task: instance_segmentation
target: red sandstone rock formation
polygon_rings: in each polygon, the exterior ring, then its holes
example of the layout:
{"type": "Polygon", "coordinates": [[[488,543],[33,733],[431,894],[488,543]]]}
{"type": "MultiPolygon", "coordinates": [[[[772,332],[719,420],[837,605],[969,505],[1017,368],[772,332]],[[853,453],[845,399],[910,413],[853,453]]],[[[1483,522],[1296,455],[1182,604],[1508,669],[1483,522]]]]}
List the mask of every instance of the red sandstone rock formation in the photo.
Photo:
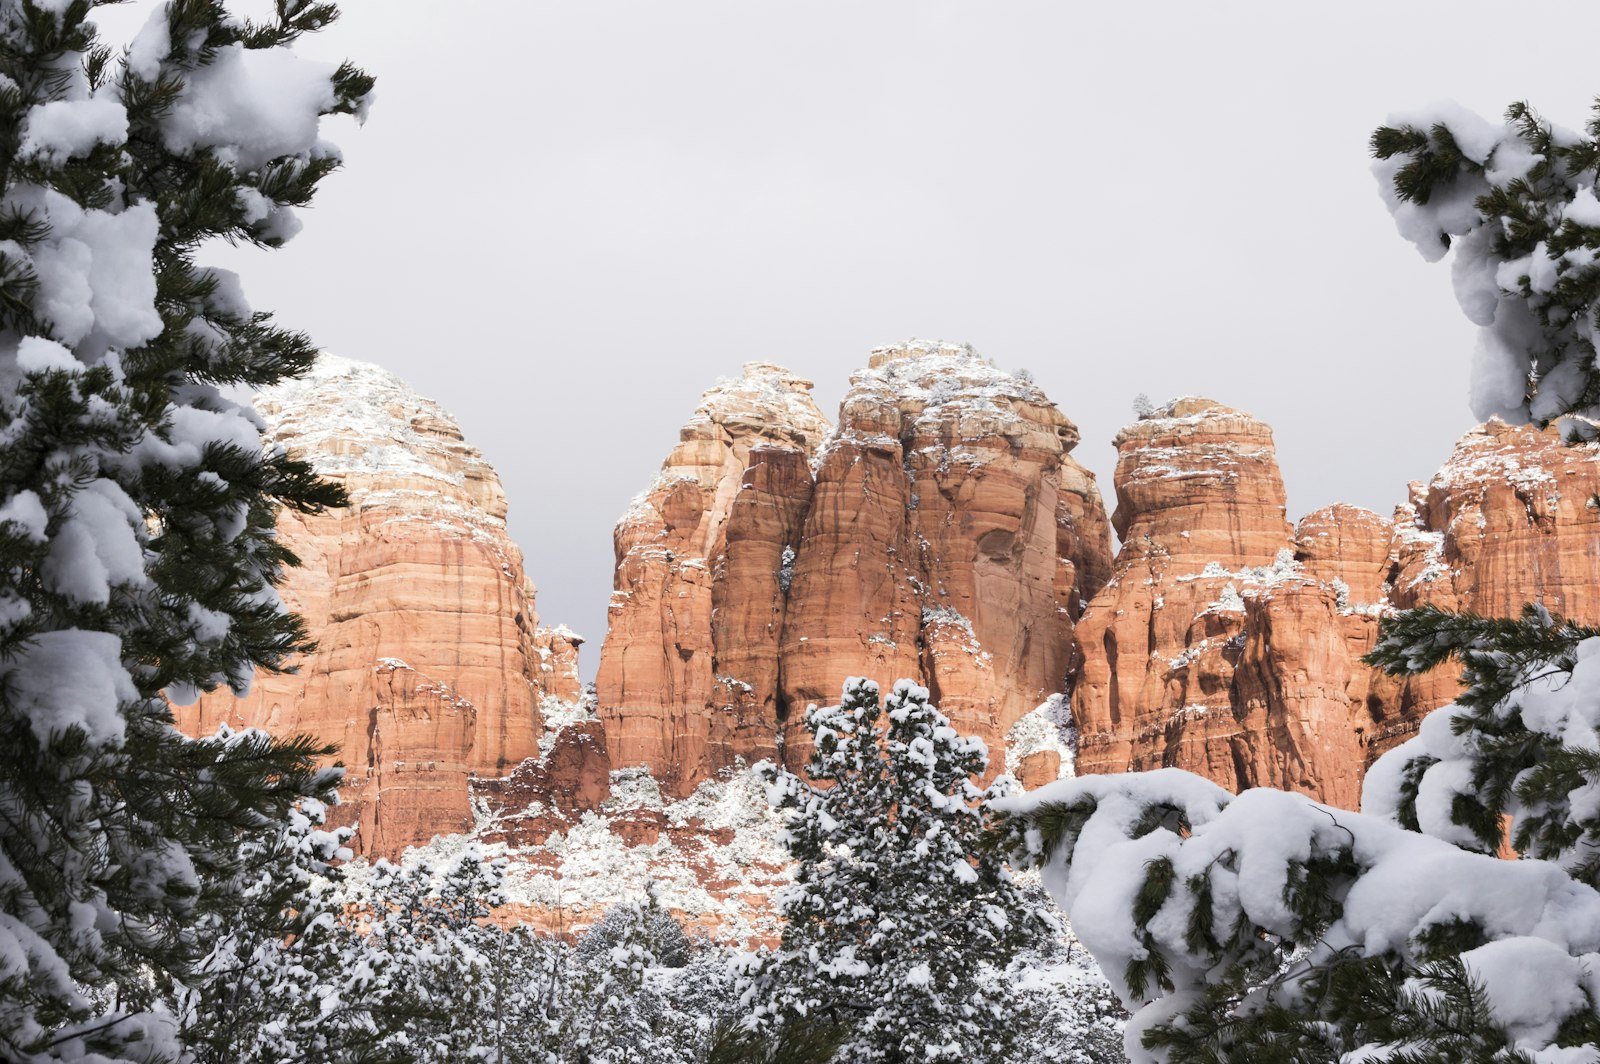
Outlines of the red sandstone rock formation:
{"type": "Polygon", "coordinates": [[[1492,424],[1463,437],[1449,463],[1389,521],[1357,507],[1333,506],[1307,515],[1292,536],[1283,520],[1283,491],[1266,426],[1208,400],[1181,400],[1120,434],[1115,523],[1125,537],[1112,580],[1088,608],[1077,630],[1084,654],[1074,694],[1081,771],[1117,771],[1173,765],[1198,771],[1231,788],[1264,785],[1300,790],[1340,806],[1356,806],[1362,775],[1371,758],[1411,732],[1422,715],[1453,697],[1456,689],[1450,668],[1401,683],[1376,673],[1359,660],[1373,644],[1382,612],[1427,603],[1510,616],[1535,597],[1579,620],[1600,620],[1600,591],[1588,501],[1600,484],[1595,445],[1567,447],[1554,432],[1492,424]]]}
{"type": "Polygon", "coordinates": [[[1233,678],[1246,644],[1246,606],[1241,590],[1292,576],[1293,536],[1285,517],[1284,494],[1269,428],[1247,415],[1207,399],[1181,399],[1119,433],[1115,487],[1119,503],[1112,519],[1123,541],[1112,579],[1090,603],[1077,627],[1084,657],[1074,689],[1074,714],[1080,729],[1078,771],[1118,771],[1180,764],[1229,785],[1255,781],[1240,760],[1240,745],[1253,739],[1233,710],[1233,678]]]}
{"type": "Polygon", "coordinates": [[[811,383],[769,363],[751,362],[738,380],[724,382],[708,391],[655,480],[615,527],[616,582],[596,685],[612,761],[619,766],[647,765],[670,792],[681,795],[739,756],[768,757],[775,751],[777,646],[782,627],[786,560],[799,545],[799,523],[810,502],[812,482],[808,462],[829,426],[810,398],[811,383]]]}
{"type": "MultiPolygon", "coordinates": [[[[1412,484],[1412,500],[1397,509],[1392,553],[1392,602],[1398,609],[1430,604],[1493,616],[1517,616],[1525,603],[1538,600],[1557,613],[1588,624],[1600,623],[1600,556],[1594,495],[1600,490],[1600,444],[1565,444],[1555,428],[1514,427],[1495,420],[1462,436],[1448,462],[1425,484],[1412,484]]],[[[1386,711],[1375,732],[1374,756],[1411,735],[1424,712],[1450,701],[1458,691],[1455,669],[1446,667],[1407,681],[1383,706],[1386,711]]]]}
{"type": "Polygon", "coordinates": [[[917,343],[876,350],[842,402],[839,427],[823,442],[827,424],[809,401],[809,384],[772,365],[750,364],[743,379],[710,390],[654,485],[618,525],[616,589],[597,687],[614,763],[647,766],[671,793],[682,794],[728,764],[777,755],[796,766],[805,756],[801,714],[808,703],[836,699],[845,677],[865,674],[887,685],[902,677],[920,677],[961,729],[984,736],[998,753],[1007,729],[1062,687],[1073,659],[1072,620],[1110,572],[1110,531],[1093,477],[1069,457],[1077,430],[1033,384],[999,371],[966,347],[917,343]]]}
{"type": "Polygon", "coordinates": [[[856,373],[841,405],[840,425],[819,456],[815,499],[806,523],[790,593],[782,650],[782,700],[789,708],[790,763],[804,755],[799,713],[808,703],[835,700],[844,676],[865,675],[890,685],[898,677],[920,677],[954,725],[989,742],[997,772],[1004,736],[1017,721],[1062,688],[1072,660],[1073,619],[1108,570],[1110,531],[1093,477],[1068,455],[1078,440],[1077,428],[1030,382],[1000,371],[966,347],[913,343],[874,351],[867,369],[856,373]]]}
{"type": "Polygon", "coordinates": [[[543,697],[577,697],[576,638],[564,629],[541,629],[520,553],[505,532],[506,501],[497,476],[445,412],[375,366],[324,356],[306,379],[276,387],[257,400],[273,442],[310,459],[321,474],[344,485],[352,500],[348,508],[316,515],[283,514],[278,533],[304,564],[291,572],[281,593],[289,606],[304,617],[320,648],[298,664],[298,675],[259,675],[246,698],[216,692],[177,712],[181,727],[210,732],[218,723],[265,728],[277,734],[307,733],[338,744],[347,771],[342,816],[361,825],[355,845],[365,852],[391,854],[439,833],[470,829],[468,778],[503,776],[540,751],[543,697]]]}
{"type": "Polygon", "coordinates": [[[584,812],[599,809],[609,795],[611,766],[604,727],[599,720],[583,720],[559,729],[543,758],[528,758],[503,778],[475,780],[472,793],[486,799],[494,811],[520,818],[529,826],[521,841],[543,844],[551,833],[566,826],[584,812]]]}

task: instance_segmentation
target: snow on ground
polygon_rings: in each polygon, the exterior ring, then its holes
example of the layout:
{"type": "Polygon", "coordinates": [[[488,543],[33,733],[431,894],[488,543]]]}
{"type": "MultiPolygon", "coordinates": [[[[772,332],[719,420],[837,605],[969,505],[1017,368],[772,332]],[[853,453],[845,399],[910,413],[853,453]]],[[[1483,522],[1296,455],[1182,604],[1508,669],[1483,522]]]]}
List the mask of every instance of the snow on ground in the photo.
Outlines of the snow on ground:
{"type": "MultiPolygon", "coordinates": [[[[772,891],[788,881],[787,852],[778,840],[780,824],[767,805],[763,788],[749,772],[736,772],[724,779],[706,781],[683,801],[665,801],[646,772],[625,769],[613,774],[614,796],[600,812],[584,812],[576,823],[536,844],[490,843],[485,847],[490,856],[507,856],[506,897],[511,903],[544,908],[567,908],[596,915],[616,900],[635,896],[650,882],[664,905],[727,939],[745,941],[775,937],[778,926],[769,906],[772,891]],[[642,821],[656,830],[654,839],[630,844],[621,832],[642,821]]],[[[478,832],[505,826],[491,817],[480,817],[478,832]]]]}
{"type": "MultiPolygon", "coordinates": [[[[780,822],[767,805],[764,788],[748,770],[740,769],[701,784],[688,798],[666,799],[647,769],[629,768],[612,772],[610,795],[598,811],[569,813],[537,803],[520,810],[497,810],[484,798],[474,798],[475,826],[471,834],[435,838],[429,845],[408,850],[405,861],[413,864],[457,855],[467,845],[479,845],[487,859],[505,861],[504,896],[509,905],[533,910],[537,923],[577,929],[592,924],[613,902],[639,898],[650,883],[663,904],[690,925],[732,945],[775,941],[780,929],[771,902],[773,893],[790,880],[787,852],[779,841],[780,822]]],[[[555,709],[546,699],[546,720],[586,719],[588,708],[577,704],[555,709]]]]}

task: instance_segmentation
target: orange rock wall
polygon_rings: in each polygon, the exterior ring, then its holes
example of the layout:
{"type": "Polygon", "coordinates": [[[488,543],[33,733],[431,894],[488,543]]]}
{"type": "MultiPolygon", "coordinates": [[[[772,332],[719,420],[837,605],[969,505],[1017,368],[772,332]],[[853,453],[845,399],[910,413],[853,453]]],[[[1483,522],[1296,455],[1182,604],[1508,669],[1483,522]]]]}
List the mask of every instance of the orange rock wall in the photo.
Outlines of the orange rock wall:
{"type": "Polygon", "coordinates": [[[829,427],[810,397],[811,383],[768,363],[748,363],[741,377],[708,390],[655,480],[616,526],[614,537],[617,563],[607,631],[596,682],[611,760],[619,767],[646,765],[669,792],[682,795],[739,756],[768,757],[775,749],[777,643],[783,620],[784,551],[798,546],[798,524],[812,498],[808,461],[829,427]]]}
{"type": "Polygon", "coordinates": [[[616,527],[616,590],[596,688],[613,761],[619,766],[644,765],[672,792],[682,794],[728,764],[774,756],[799,766],[807,754],[802,712],[809,703],[834,700],[847,676],[921,679],[961,729],[984,736],[998,752],[1008,727],[1063,686],[1073,658],[1072,620],[1110,571],[1110,531],[1093,477],[1068,456],[1078,432],[1041,391],[958,346],[916,342],[875,351],[841,403],[840,424],[832,433],[809,399],[810,384],[768,364],[749,364],[742,379],[710,390],[654,484],[616,527]]]}
{"type": "Polygon", "coordinates": [[[1462,438],[1445,467],[1390,519],[1343,504],[1312,512],[1292,532],[1284,521],[1282,484],[1267,426],[1209,400],[1185,398],[1120,433],[1115,522],[1124,539],[1112,579],[1090,604],[1077,629],[1083,656],[1074,691],[1073,714],[1080,732],[1077,769],[1095,773],[1176,765],[1200,772],[1232,789],[1261,785],[1300,790],[1334,804],[1355,808],[1366,764],[1414,730],[1422,715],[1455,697],[1451,668],[1402,682],[1380,675],[1359,660],[1374,644],[1381,614],[1426,603],[1510,616],[1535,597],[1573,618],[1600,622],[1600,570],[1588,501],[1600,484],[1594,445],[1567,447],[1554,432],[1491,423],[1462,438]]]}
{"type": "Polygon", "coordinates": [[[836,700],[844,677],[862,674],[888,685],[899,677],[918,677],[959,730],[987,740],[996,772],[1005,734],[1022,717],[1064,687],[1073,659],[1073,618],[1109,567],[1110,531],[1093,477],[1068,454],[1079,440],[1075,426],[1032,383],[1000,371],[965,347],[913,343],[874,351],[867,369],[856,374],[841,405],[840,423],[818,462],[816,498],[807,520],[791,593],[782,651],[789,763],[800,764],[806,750],[801,711],[810,703],[836,700]]]}
{"type": "Polygon", "coordinates": [[[244,699],[219,691],[177,711],[180,727],[207,733],[220,724],[262,727],[277,734],[307,733],[338,745],[347,771],[341,816],[359,825],[356,848],[383,855],[471,825],[468,778],[504,776],[526,759],[539,757],[543,697],[577,698],[581,692],[576,670],[577,638],[563,629],[541,629],[520,552],[505,533],[506,500],[497,476],[444,411],[377,367],[324,355],[307,379],[278,386],[257,400],[272,441],[309,458],[322,475],[343,484],[352,499],[349,508],[313,515],[283,514],[278,535],[302,559],[281,590],[287,605],[304,617],[319,646],[291,675],[259,675],[244,699]]]}
{"type": "Polygon", "coordinates": [[[834,700],[845,677],[918,678],[962,731],[979,735],[1031,786],[1054,778],[1072,759],[1064,730],[1078,730],[1077,771],[1102,772],[1180,765],[1234,788],[1271,784],[1353,807],[1365,766],[1456,692],[1450,670],[1398,683],[1362,665],[1383,612],[1427,603],[1511,615],[1533,597],[1576,619],[1600,623],[1600,572],[1590,499],[1600,487],[1596,445],[1566,446],[1553,433],[1493,423],[1463,437],[1447,464],[1388,519],[1357,507],[1330,505],[1289,526],[1270,429],[1250,416],[1206,399],[1181,399],[1119,433],[1115,515],[1107,519],[1094,478],[1070,457],[1078,432],[1038,389],[958,346],[915,342],[877,350],[852,380],[834,429],[812,403],[809,382],[762,362],[708,392],[655,481],[616,527],[617,579],[598,681],[599,720],[584,720],[574,634],[540,626],[520,554],[504,532],[506,502],[497,477],[444,412],[377,368],[326,357],[310,377],[261,398],[273,441],[305,455],[352,494],[348,510],[282,517],[279,534],[304,561],[282,592],[321,643],[292,676],[261,676],[245,699],[212,693],[177,715],[190,731],[250,725],[337,741],[348,770],[343,817],[360,825],[359,849],[386,854],[472,825],[470,789],[511,815],[532,801],[524,832],[556,831],[607,800],[613,768],[648,767],[667,795],[682,797],[726,767],[769,757],[803,765],[805,705],[834,700]],[[559,734],[540,707],[557,698],[559,734]]]}

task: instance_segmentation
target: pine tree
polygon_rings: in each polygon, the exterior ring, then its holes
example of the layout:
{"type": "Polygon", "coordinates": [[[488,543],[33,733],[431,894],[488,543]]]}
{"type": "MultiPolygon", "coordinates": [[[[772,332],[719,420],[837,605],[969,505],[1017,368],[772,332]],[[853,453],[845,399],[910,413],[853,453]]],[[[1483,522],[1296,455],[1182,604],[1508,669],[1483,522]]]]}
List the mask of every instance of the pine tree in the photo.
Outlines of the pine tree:
{"type": "Polygon", "coordinates": [[[705,942],[694,942],[648,886],[642,899],[614,903],[601,921],[570,944],[560,937],[541,935],[525,926],[502,931],[489,925],[480,929],[478,952],[490,960],[490,976],[479,1014],[465,1022],[479,1031],[478,1042],[498,1064],[629,1064],[660,1061],[750,1060],[749,1056],[716,1056],[729,1043],[725,1035],[733,994],[726,952],[705,942]]]}
{"type": "Polygon", "coordinates": [[[337,17],[333,4],[278,0],[273,19],[260,24],[234,18],[215,0],[168,2],[120,59],[96,39],[91,0],[0,0],[0,765],[0,1058],[154,1060],[176,1053],[175,1020],[155,1008],[172,983],[198,977],[237,879],[302,798],[329,799],[338,772],[315,767],[329,751],[310,739],[276,740],[254,731],[194,741],[178,734],[163,696],[228,685],[242,691],[256,667],[276,667],[308,644],[301,624],[285,613],[271,588],[292,557],[272,536],[278,506],[315,510],[342,500],[302,462],[260,449],[258,421],[223,393],[227,386],[261,387],[303,370],[315,354],[310,341],[249,308],[233,275],[196,264],[196,251],[213,238],[277,247],[295,232],[294,211],[339,164],[336,151],[316,137],[319,116],[362,111],[373,80],[349,65],[334,69],[293,59],[289,45],[337,17]]]}
{"type": "MultiPolygon", "coordinates": [[[[374,956],[373,965],[385,971],[380,992],[370,1010],[389,1060],[441,1064],[484,1057],[488,1038],[481,1020],[502,1013],[505,1003],[496,999],[492,966],[506,934],[490,922],[494,908],[502,904],[503,862],[486,862],[476,845],[434,861],[412,853],[400,866],[380,860],[359,899],[361,909],[371,915],[366,944],[374,956]]],[[[342,965],[328,968],[328,975],[339,978],[342,965]]]]}
{"type": "Polygon", "coordinates": [[[1027,906],[998,853],[985,845],[985,802],[1008,792],[1008,782],[984,789],[972,782],[988,767],[983,742],[960,736],[928,701],[928,691],[905,680],[897,684],[883,709],[875,683],[854,678],[845,684],[841,705],[809,710],[806,723],[816,742],[805,780],[768,764],[762,767],[772,801],[784,818],[787,845],[796,863],[795,881],[780,900],[785,926],[779,950],[753,958],[741,982],[752,1028],[842,1032],[838,1059],[864,1062],[995,1061],[1003,1060],[1016,1031],[1005,986],[985,974],[1005,967],[1020,950],[1057,929],[1050,918],[1027,906]]]}
{"type": "Polygon", "coordinates": [[[1502,125],[1447,106],[1423,117],[1378,128],[1370,140],[1380,184],[1400,230],[1432,262],[1455,248],[1455,290],[1465,314],[1483,329],[1472,375],[1473,408],[1479,418],[1498,416],[1513,424],[1561,422],[1567,436],[1591,440],[1600,434],[1600,369],[1596,369],[1596,321],[1600,292],[1600,101],[1583,135],[1556,127],[1520,101],[1509,108],[1502,125]]]}
{"type": "MultiPolygon", "coordinates": [[[[247,845],[242,869],[233,881],[237,903],[230,912],[206,915],[215,925],[211,951],[184,984],[175,984],[170,1006],[185,1039],[185,1060],[201,1064],[277,1064],[296,1060],[336,1062],[371,1061],[411,1062],[420,1059],[407,1027],[417,1026],[419,1011],[404,991],[413,981],[414,955],[381,933],[383,917],[391,912],[387,899],[374,906],[370,893],[352,892],[337,861],[348,861],[352,828],[324,829],[325,807],[306,798],[274,837],[247,845]]],[[[436,1006],[419,1013],[435,1027],[448,1024],[446,1012],[436,1006]]],[[[393,892],[398,898],[426,892],[412,878],[393,892]]]]}
{"type": "Polygon", "coordinates": [[[1133,1059],[1171,1062],[1512,1061],[1592,1059],[1562,1052],[1600,1045],[1600,998],[1587,965],[1600,946],[1600,779],[1600,629],[1573,625],[1531,606],[1521,620],[1489,619],[1428,608],[1387,618],[1369,662],[1397,675],[1421,672],[1454,657],[1465,666],[1461,698],[1425,717],[1418,735],[1380,758],[1367,774],[1361,814],[1322,806],[1302,796],[1258,788],[1235,797],[1199,777],[1173,770],[1069,781],[1000,803],[1014,812],[1017,852],[1041,863],[1082,937],[1129,1005],[1140,1006],[1128,1038],[1133,1059]],[[1508,821],[1519,862],[1498,858],[1508,821]]]}

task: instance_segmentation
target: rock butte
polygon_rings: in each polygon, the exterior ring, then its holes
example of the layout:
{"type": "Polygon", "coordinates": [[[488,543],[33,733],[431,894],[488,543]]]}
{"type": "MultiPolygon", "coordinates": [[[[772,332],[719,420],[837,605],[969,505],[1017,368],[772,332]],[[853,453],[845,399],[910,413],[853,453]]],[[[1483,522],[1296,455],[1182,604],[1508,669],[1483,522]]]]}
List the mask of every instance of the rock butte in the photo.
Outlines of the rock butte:
{"type": "Polygon", "coordinates": [[[811,383],[769,363],[751,362],[739,378],[709,389],[653,482],[617,524],[614,535],[617,562],[607,635],[595,681],[612,761],[617,766],[647,766],[664,787],[680,796],[742,755],[752,760],[775,756],[781,710],[777,701],[778,639],[783,627],[785,551],[797,544],[814,487],[808,461],[828,432],[828,423],[810,398],[811,383]]]}
{"type": "Polygon", "coordinates": [[[1028,786],[1056,777],[1076,726],[1078,772],[1187,767],[1234,789],[1269,784],[1354,808],[1366,765],[1456,692],[1450,669],[1399,682],[1364,665],[1384,612],[1426,603],[1509,615],[1534,597],[1575,618],[1600,621],[1600,565],[1593,556],[1588,499],[1600,485],[1593,446],[1567,447],[1554,432],[1491,423],[1462,438],[1447,465],[1390,519],[1342,503],[1313,512],[1291,527],[1270,428],[1249,415],[1205,398],[1179,398],[1119,433],[1113,524],[1123,543],[1112,563],[1109,531],[1093,478],[1068,456],[1078,433],[1033,384],[1003,373],[965,347],[917,341],[875,351],[844,397],[838,427],[825,434],[806,382],[763,362],[708,392],[658,479],[616,527],[617,579],[597,689],[613,764],[646,767],[677,795],[732,764],[774,756],[797,768],[806,753],[802,708],[834,697],[844,676],[917,677],[962,730],[983,736],[1028,786]]]}
{"type": "Polygon", "coordinates": [[[1456,695],[1451,668],[1402,682],[1383,676],[1359,661],[1375,642],[1379,615],[1427,603],[1510,616],[1534,598],[1579,621],[1600,622],[1600,580],[1589,500],[1600,484],[1595,445],[1568,446],[1551,430],[1491,423],[1464,436],[1443,468],[1389,519],[1343,504],[1312,512],[1293,530],[1284,519],[1283,488],[1267,426],[1209,399],[1177,400],[1119,433],[1114,523],[1124,538],[1111,580],[1090,603],[1077,627],[1083,654],[1071,701],[1079,733],[1077,770],[1085,772],[1140,770],[1170,765],[1197,771],[1233,789],[1262,785],[1299,790],[1336,805],[1357,807],[1362,774],[1372,758],[1413,732],[1422,716],[1456,695]]]}
{"type": "MultiPolygon", "coordinates": [[[[730,764],[776,756],[793,768],[805,763],[804,707],[834,699],[847,676],[919,679],[960,730],[984,737],[998,753],[1009,730],[1061,688],[1073,663],[1072,620],[1110,573],[1110,529],[1092,476],[1068,456],[1079,435],[1070,421],[1030,381],[999,371],[967,346],[914,341],[873,351],[868,367],[854,375],[832,431],[809,397],[810,383],[767,363],[750,363],[742,378],[710,389],[654,482],[616,526],[616,583],[596,687],[614,765],[647,767],[663,786],[680,796],[730,764]]],[[[1060,754],[1042,746],[1024,771],[1054,779],[1060,754]]]]}
{"type": "Polygon", "coordinates": [[[176,712],[181,728],[208,733],[220,723],[261,727],[280,735],[304,733],[338,744],[347,773],[338,815],[359,825],[357,849],[389,855],[438,834],[470,830],[469,778],[503,776],[540,752],[543,698],[574,699],[582,695],[575,662],[579,639],[563,628],[541,628],[520,552],[505,532],[506,501],[498,477],[443,410],[376,366],[323,355],[306,378],[273,388],[257,399],[270,442],[309,459],[321,475],[344,486],[350,507],[318,514],[282,513],[278,535],[304,564],[290,571],[281,596],[305,620],[319,647],[290,675],[259,675],[244,699],[217,691],[176,712]]]}

